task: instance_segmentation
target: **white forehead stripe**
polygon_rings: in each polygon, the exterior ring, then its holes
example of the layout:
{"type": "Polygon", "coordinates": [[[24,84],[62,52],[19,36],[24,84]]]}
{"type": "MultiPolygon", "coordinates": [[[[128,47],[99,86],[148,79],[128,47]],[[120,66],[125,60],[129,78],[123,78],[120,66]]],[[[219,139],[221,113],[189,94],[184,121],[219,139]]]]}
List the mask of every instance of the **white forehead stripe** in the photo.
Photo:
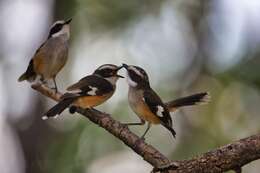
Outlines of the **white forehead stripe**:
{"type": "Polygon", "coordinates": [[[90,95],[92,96],[95,96],[98,89],[98,88],[90,86],[89,87],[91,90],[86,93],[90,95]]]}
{"type": "Polygon", "coordinates": [[[64,24],[66,22],[61,20],[60,21],[56,21],[55,23],[51,25],[51,28],[58,24],[64,24]]]}
{"type": "Polygon", "coordinates": [[[144,77],[142,73],[136,68],[133,66],[129,66],[128,70],[129,68],[129,70],[133,70],[136,74],[142,77],[144,77]]]}
{"type": "Polygon", "coordinates": [[[156,116],[157,114],[159,117],[163,117],[164,108],[162,106],[158,105],[157,108],[156,116]]]}

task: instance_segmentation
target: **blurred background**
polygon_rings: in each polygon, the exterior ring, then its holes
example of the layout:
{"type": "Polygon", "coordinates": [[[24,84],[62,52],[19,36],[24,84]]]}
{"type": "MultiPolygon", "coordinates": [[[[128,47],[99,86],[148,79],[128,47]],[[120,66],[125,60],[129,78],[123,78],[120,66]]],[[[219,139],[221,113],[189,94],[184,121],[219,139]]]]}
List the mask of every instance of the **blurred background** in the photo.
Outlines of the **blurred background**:
{"type": "MultiPolygon", "coordinates": [[[[0,0],[0,20],[1,24],[0,35],[0,151],[0,169],[2,173],[54,173],[58,172],[69,173],[122,173],[147,173],[153,168],[117,139],[85,118],[78,115],[70,115],[67,110],[58,119],[45,121],[41,121],[42,114],[56,102],[42,96],[30,88],[30,84],[26,82],[18,83],[17,79],[26,69],[29,61],[35,51],[47,37],[50,25],[56,20],[72,18],[69,60],[64,69],[59,73],[57,81],[62,91],[70,84],[93,72],[95,68],[105,63],[113,63],[119,65],[123,62],[138,65],[144,68],[150,76],[151,85],[165,101],[197,92],[210,91],[212,98],[210,104],[182,109],[172,115],[174,126],[177,132],[177,138],[174,142],[167,130],[160,126],[153,126],[146,138],[147,142],[172,159],[187,159],[235,140],[259,133],[260,91],[260,0],[160,0],[133,0],[129,1],[113,0],[72,0],[68,1],[54,0],[0,0]]],[[[115,119],[124,122],[133,122],[138,120],[136,116],[129,108],[127,101],[127,86],[124,79],[118,82],[118,89],[114,97],[98,109],[112,114],[115,119]]],[[[244,173],[258,173],[260,168],[260,161],[256,161],[244,166],[244,173]]],[[[132,131],[140,136],[146,127],[131,127],[132,131]]]]}

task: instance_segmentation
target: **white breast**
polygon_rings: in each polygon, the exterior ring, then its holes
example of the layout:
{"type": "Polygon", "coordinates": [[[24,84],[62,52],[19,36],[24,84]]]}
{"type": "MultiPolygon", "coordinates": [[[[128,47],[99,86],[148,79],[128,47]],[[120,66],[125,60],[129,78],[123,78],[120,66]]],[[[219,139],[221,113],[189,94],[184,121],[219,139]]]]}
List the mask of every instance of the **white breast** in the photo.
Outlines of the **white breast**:
{"type": "Polygon", "coordinates": [[[127,83],[128,83],[130,87],[136,87],[137,85],[137,83],[131,79],[128,73],[127,73],[126,77],[127,75],[127,83]]]}
{"type": "Polygon", "coordinates": [[[139,105],[141,100],[142,102],[142,94],[141,90],[136,90],[135,88],[131,87],[129,87],[128,98],[129,104],[132,110],[138,115],[139,113],[137,109],[138,107],[138,103],[139,105]]]}

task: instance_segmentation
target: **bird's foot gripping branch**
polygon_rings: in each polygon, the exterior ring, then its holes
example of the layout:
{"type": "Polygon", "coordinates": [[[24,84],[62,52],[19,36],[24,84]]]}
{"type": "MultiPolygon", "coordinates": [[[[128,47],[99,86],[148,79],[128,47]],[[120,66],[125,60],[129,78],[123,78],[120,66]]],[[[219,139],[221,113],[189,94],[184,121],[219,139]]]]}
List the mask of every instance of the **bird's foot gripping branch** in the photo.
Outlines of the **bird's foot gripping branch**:
{"type": "MultiPolygon", "coordinates": [[[[80,114],[107,131],[116,137],[129,147],[136,153],[142,157],[146,161],[151,164],[154,168],[152,172],[175,173],[217,173],[224,172],[229,170],[233,170],[238,173],[242,171],[242,167],[247,164],[251,162],[260,158],[260,135],[254,135],[250,137],[242,139],[232,143],[213,150],[188,160],[176,161],[172,162],[165,156],[157,150],[151,145],[148,144],[143,140],[129,130],[128,127],[119,122],[115,120],[108,114],[99,111],[94,109],[83,109],[79,107],[75,110],[80,114]]],[[[61,93],[57,93],[49,88],[43,85],[32,85],[33,89],[50,98],[56,101],[59,101],[62,95],[61,93]]]]}

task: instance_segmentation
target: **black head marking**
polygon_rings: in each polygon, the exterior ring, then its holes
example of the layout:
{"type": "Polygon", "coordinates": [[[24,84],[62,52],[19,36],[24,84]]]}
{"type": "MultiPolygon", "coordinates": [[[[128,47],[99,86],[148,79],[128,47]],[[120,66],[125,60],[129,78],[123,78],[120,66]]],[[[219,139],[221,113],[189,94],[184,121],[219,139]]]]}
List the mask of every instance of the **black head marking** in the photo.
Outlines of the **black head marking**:
{"type": "Polygon", "coordinates": [[[111,76],[115,76],[122,77],[118,75],[117,74],[118,70],[122,68],[112,64],[105,64],[101,66],[94,71],[94,74],[98,75],[104,78],[113,77],[111,76]]]}
{"type": "Polygon", "coordinates": [[[57,22],[51,27],[48,38],[50,38],[53,34],[57,33],[62,30],[63,26],[64,26],[64,22],[57,22]]]}
{"type": "Polygon", "coordinates": [[[145,70],[140,67],[131,65],[127,66],[128,65],[123,65],[123,67],[127,69],[128,74],[132,81],[133,81],[138,84],[136,85],[139,86],[148,87],[150,86],[149,82],[149,78],[147,72],[146,74],[145,70]]]}
{"type": "Polygon", "coordinates": [[[69,25],[69,24],[72,20],[72,18],[69,19],[65,21],[64,20],[58,21],[56,21],[51,27],[48,37],[49,38],[55,34],[61,31],[62,30],[64,25],[69,25]]]}

